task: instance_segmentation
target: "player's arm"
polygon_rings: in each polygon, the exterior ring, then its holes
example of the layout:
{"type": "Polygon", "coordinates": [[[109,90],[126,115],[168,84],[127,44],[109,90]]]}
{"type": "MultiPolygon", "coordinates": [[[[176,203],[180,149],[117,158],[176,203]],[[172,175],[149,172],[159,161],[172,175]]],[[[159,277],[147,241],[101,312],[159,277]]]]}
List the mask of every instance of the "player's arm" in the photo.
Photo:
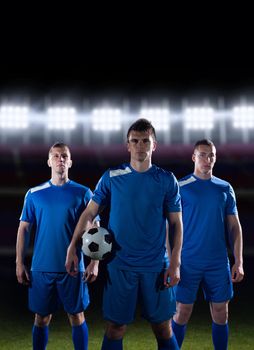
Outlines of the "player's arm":
{"type": "Polygon", "coordinates": [[[94,220],[101,210],[101,208],[97,203],[92,200],[90,200],[90,201],[86,208],[81,215],[77,224],[70,244],[67,250],[66,262],[65,263],[66,269],[68,273],[72,275],[76,275],[78,271],[78,258],[76,253],[76,249],[83,234],[85,230],[86,231],[93,226],[94,226],[94,220]]]}
{"type": "Polygon", "coordinates": [[[168,269],[164,277],[164,284],[168,287],[176,285],[179,282],[180,278],[181,251],[182,247],[183,233],[182,216],[182,212],[172,212],[168,213],[167,220],[168,218],[169,233],[172,238],[171,251],[170,264],[168,269]]]}
{"type": "Polygon", "coordinates": [[[227,218],[227,226],[229,235],[229,239],[234,256],[234,263],[232,267],[231,272],[232,281],[235,282],[239,282],[243,279],[244,275],[243,264],[243,245],[242,230],[238,215],[228,215],[227,218]]]}
{"type": "Polygon", "coordinates": [[[27,249],[29,245],[30,239],[30,233],[32,226],[32,224],[28,222],[22,221],[20,221],[20,222],[17,234],[16,249],[16,274],[18,282],[22,284],[28,285],[30,281],[29,274],[24,262],[27,249]]]}
{"type": "MultiPolygon", "coordinates": [[[[84,281],[88,283],[91,283],[95,281],[98,275],[99,265],[99,260],[96,260],[90,259],[90,261],[85,270],[83,277],[84,281]]],[[[98,227],[100,226],[100,222],[95,220],[93,226],[98,227]]]]}
{"type": "Polygon", "coordinates": [[[166,228],[166,249],[169,261],[170,261],[171,257],[171,248],[169,240],[169,230],[168,223],[167,221],[166,228]]]}

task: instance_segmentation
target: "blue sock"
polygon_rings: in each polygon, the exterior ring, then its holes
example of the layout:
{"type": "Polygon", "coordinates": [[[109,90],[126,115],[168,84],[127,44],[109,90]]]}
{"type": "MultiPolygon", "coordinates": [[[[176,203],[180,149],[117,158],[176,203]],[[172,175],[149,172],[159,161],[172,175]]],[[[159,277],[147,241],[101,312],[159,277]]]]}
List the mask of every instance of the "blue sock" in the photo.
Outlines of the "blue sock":
{"type": "Polygon", "coordinates": [[[34,325],[32,329],[32,334],[33,350],[45,350],[48,342],[48,326],[43,327],[39,327],[35,325],[34,325]]]}
{"type": "Polygon", "coordinates": [[[228,346],[228,336],[229,330],[228,323],[227,323],[224,325],[220,325],[213,322],[212,325],[212,336],[214,347],[215,350],[227,350],[228,346]]]}
{"type": "Polygon", "coordinates": [[[123,348],[123,339],[113,340],[109,339],[105,334],[104,337],[102,345],[101,350],[122,350],[123,348]]]}
{"type": "Polygon", "coordinates": [[[184,325],[180,325],[177,323],[172,319],[172,328],[178,344],[179,348],[181,348],[185,335],[187,326],[186,324],[184,325]]]}
{"type": "Polygon", "coordinates": [[[166,340],[164,339],[158,339],[157,337],[158,349],[159,350],[179,350],[179,345],[178,347],[177,341],[174,335],[172,337],[166,340]]]}
{"type": "Polygon", "coordinates": [[[88,348],[88,328],[86,322],[84,321],[81,325],[77,326],[72,326],[72,336],[74,347],[75,350],[87,350],[88,348]]]}

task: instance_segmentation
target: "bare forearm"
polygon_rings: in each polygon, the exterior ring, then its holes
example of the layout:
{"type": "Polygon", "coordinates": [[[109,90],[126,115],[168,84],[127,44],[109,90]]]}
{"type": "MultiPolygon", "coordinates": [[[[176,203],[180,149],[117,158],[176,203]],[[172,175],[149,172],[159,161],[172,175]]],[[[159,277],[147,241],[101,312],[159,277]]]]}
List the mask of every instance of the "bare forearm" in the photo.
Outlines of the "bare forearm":
{"type": "Polygon", "coordinates": [[[172,251],[171,259],[171,264],[173,264],[177,267],[180,266],[181,262],[181,256],[182,240],[181,235],[178,233],[176,233],[175,236],[174,245],[172,251]]]}
{"type": "Polygon", "coordinates": [[[232,243],[233,247],[232,247],[235,260],[235,263],[240,264],[244,263],[243,262],[243,243],[241,231],[238,232],[233,234],[233,241],[232,243]]]}
{"type": "Polygon", "coordinates": [[[89,229],[93,224],[93,219],[94,219],[92,215],[85,212],[81,215],[79,220],[77,224],[72,238],[71,245],[75,245],[76,246],[82,237],[83,233],[89,229]]]}
{"type": "Polygon", "coordinates": [[[164,275],[164,284],[167,288],[171,287],[175,285],[179,282],[180,278],[181,251],[182,245],[182,217],[180,212],[176,212],[174,213],[169,213],[168,217],[168,221],[169,235],[172,236],[172,248],[169,267],[164,275]]]}
{"type": "Polygon", "coordinates": [[[30,239],[30,233],[32,225],[33,224],[31,224],[27,222],[21,221],[18,229],[16,247],[16,274],[18,282],[24,284],[24,285],[28,285],[30,280],[29,273],[26,267],[24,262],[26,251],[29,245],[30,239]]]}
{"type": "Polygon", "coordinates": [[[101,208],[100,208],[98,204],[91,200],[86,208],[81,215],[75,229],[70,246],[73,247],[77,246],[77,245],[81,238],[84,232],[86,231],[94,225],[94,220],[98,214],[101,208]]]}
{"type": "Polygon", "coordinates": [[[174,236],[172,253],[171,258],[171,264],[173,264],[177,267],[180,266],[181,262],[181,258],[182,240],[183,236],[182,227],[182,223],[180,219],[179,221],[175,222],[172,228],[173,228],[173,236],[174,236]]]}
{"type": "Polygon", "coordinates": [[[232,248],[234,255],[235,262],[232,266],[231,271],[232,282],[235,283],[241,282],[244,277],[243,260],[243,256],[242,249],[243,251],[242,234],[241,227],[236,226],[232,228],[230,233],[232,242],[232,248]]]}
{"type": "Polygon", "coordinates": [[[26,251],[25,246],[25,240],[23,236],[21,236],[20,239],[17,240],[16,249],[16,264],[20,264],[19,263],[23,264],[25,256],[26,251]]]}
{"type": "Polygon", "coordinates": [[[19,227],[17,235],[16,250],[16,263],[19,264],[23,264],[27,249],[29,245],[30,237],[30,233],[29,229],[25,229],[21,227],[19,227]]]}
{"type": "Polygon", "coordinates": [[[227,220],[228,226],[229,238],[230,240],[231,248],[233,252],[235,260],[235,263],[240,264],[242,264],[243,260],[243,245],[242,230],[240,222],[238,216],[228,216],[228,222],[227,220]]]}

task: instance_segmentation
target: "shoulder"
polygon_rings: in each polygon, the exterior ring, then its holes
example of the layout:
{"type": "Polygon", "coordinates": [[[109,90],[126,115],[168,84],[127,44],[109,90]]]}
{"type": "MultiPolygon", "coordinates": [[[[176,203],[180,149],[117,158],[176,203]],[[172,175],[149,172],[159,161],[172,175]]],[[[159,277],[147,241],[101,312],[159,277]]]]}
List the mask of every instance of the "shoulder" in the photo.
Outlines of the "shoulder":
{"type": "Polygon", "coordinates": [[[163,184],[164,188],[168,190],[173,190],[174,188],[178,188],[178,183],[176,178],[174,174],[170,171],[162,168],[155,165],[154,164],[151,173],[152,176],[155,181],[160,183],[163,184]]]}
{"type": "Polygon", "coordinates": [[[111,185],[111,180],[112,180],[122,175],[125,175],[132,171],[131,170],[126,163],[121,165],[109,168],[104,172],[97,183],[95,191],[96,190],[98,190],[102,188],[110,187],[111,185]]]}
{"type": "Polygon", "coordinates": [[[25,203],[27,203],[29,201],[33,201],[37,196],[37,194],[41,194],[43,190],[43,194],[44,192],[45,194],[44,190],[45,190],[50,187],[50,185],[49,181],[47,181],[37,186],[30,188],[26,193],[24,197],[25,203]]]}
{"type": "Polygon", "coordinates": [[[122,164],[118,166],[114,167],[113,167],[107,170],[104,174],[104,175],[109,177],[112,178],[118,176],[126,175],[132,173],[132,170],[129,164],[125,163],[122,164]]]}
{"type": "Polygon", "coordinates": [[[188,174],[188,175],[182,178],[178,181],[180,187],[185,187],[183,186],[189,185],[196,182],[198,180],[192,175],[194,174],[188,174]]]}
{"type": "Polygon", "coordinates": [[[227,181],[214,176],[212,178],[212,182],[216,185],[226,188],[230,189],[232,188],[231,184],[227,181]]]}
{"type": "Polygon", "coordinates": [[[73,192],[77,194],[78,195],[84,196],[90,194],[88,195],[92,194],[92,192],[90,188],[84,185],[71,180],[70,180],[68,184],[67,185],[70,192],[73,192]]]}
{"type": "Polygon", "coordinates": [[[39,185],[29,189],[27,193],[28,195],[28,193],[32,194],[38,192],[38,191],[42,191],[50,187],[51,187],[50,182],[48,181],[46,182],[45,182],[39,185]]]}
{"type": "Polygon", "coordinates": [[[90,190],[90,188],[82,184],[76,182],[72,180],[70,180],[68,184],[69,187],[74,188],[75,188],[86,191],[90,190]]]}
{"type": "Polygon", "coordinates": [[[233,198],[235,201],[236,195],[235,197],[235,192],[232,186],[229,182],[219,178],[213,176],[212,180],[213,184],[215,184],[220,191],[227,193],[229,199],[230,197],[233,198]]]}
{"type": "Polygon", "coordinates": [[[167,178],[175,178],[175,175],[170,171],[160,167],[156,165],[153,165],[153,171],[159,175],[160,176],[167,178]]]}

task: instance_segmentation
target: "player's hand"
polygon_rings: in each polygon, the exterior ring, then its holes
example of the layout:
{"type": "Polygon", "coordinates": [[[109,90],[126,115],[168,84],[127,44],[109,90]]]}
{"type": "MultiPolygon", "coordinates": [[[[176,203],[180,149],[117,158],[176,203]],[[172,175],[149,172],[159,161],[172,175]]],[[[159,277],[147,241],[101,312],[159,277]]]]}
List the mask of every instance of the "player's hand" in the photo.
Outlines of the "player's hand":
{"type": "Polygon", "coordinates": [[[96,279],[98,275],[98,272],[99,260],[91,260],[91,261],[87,267],[84,273],[84,274],[83,278],[85,282],[90,283],[94,282],[96,279]]]}
{"type": "Polygon", "coordinates": [[[30,280],[29,273],[25,265],[23,264],[17,264],[16,267],[16,273],[17,279],[19,283],[24,285],[28,285],[30,284],[30,280]]]}
{"type": "Polygon", "coordinates": [[[73,276],[77,275],[78,271],[78,258],[76,252],[76,247],[70,245],[67,250],[67,252],[65,264],[66,269],[68,273],[72,276],[73,276]]]}
{"type": "Polygon", "coordinates": [[[232,267],[231,272],[231,276],[233,284],[234,283],[240,282],[242,281],[244,277],[244,273],[243,266],[241,265],[234,264],[232,267]]]}
{"type": "Polygon", "coordinates": [[[170,265],[168,269],[166,271],[164,275],[164,286],[167,288],[169,288],[176,285],[180,280],[180,269],[179,267],[175,267],[171,265],[170,265]]]}

